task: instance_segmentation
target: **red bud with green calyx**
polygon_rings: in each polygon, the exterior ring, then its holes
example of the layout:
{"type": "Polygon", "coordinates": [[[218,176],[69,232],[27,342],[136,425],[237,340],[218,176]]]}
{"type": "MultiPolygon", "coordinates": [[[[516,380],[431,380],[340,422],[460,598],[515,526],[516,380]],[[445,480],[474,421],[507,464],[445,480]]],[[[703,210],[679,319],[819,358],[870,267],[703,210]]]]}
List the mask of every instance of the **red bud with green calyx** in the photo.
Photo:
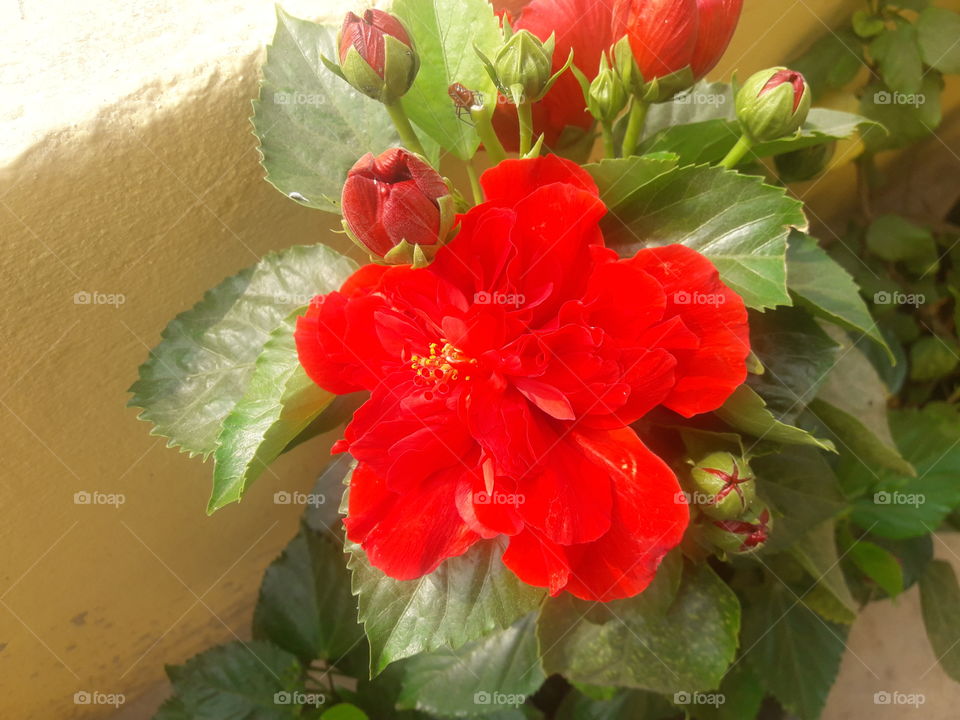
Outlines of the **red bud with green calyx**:
{"type": "Polygon", "coordinates": [[[373,99],[389,104],[394,102],[405,94],[412,85],[419,69],[419,59],[409,34],[401,21],[392,15],[381,10],[371,9],[359,16],[351,12],[346,15],[338,40],[340,69],[345,79],[357,89],[373,99]]]}
{"type": "Polygon", "coordinates": [[[736,113],[744,134],[752,143],[769,142],[795,134],[806,121],[811,105],[811,92],[802,74],[782,67],[762,71],[751,76],[736,95],[736,113]]]}
{"type": "Polygon", "coordinates": [[[714,452],[703,459],[691,470],[691,478],[695,491],[693,498],[698,508],[707,515],[718,520],[732,520],[740,518],[750,509],[756,497],[755,479],[746,461],[728,452],[714,452]]]}

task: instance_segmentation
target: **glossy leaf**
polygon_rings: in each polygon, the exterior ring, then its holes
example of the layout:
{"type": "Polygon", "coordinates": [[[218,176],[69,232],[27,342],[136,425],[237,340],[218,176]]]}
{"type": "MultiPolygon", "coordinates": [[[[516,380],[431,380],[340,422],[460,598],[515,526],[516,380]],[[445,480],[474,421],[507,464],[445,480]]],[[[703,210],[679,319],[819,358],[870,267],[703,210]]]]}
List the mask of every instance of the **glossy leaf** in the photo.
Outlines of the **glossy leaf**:
{"type": "Polygon", "coordinates": [[[933,560],[920,580],[920,586],[923,621],[934,653],[940,665],[954,681],[960,682],[960,591],[954,569],[948,562],[941,560],[933,560]]]}
{"type": "Polygon", "coordinates": [[[761,440],[798,445],[808,445],[831,451],[836,451],[831,441],[817,438],[805,430],[785,423],[777,419],[760,396],[747,385],[741,385],[715,413],[721,419],[735,429],[748,433],[761,440]]]}
{"type": "Polygon", "coordinates": [[[129,404],[143,409],[140,418],[155,424],[152,434],[169,438],[168,446],[180,446],[186,453],[208,456],[215,450],[223,421],[242,397],[253,374],[256,360],[274,329],[295,309],[309,302],[313,296],[337,289],[356,268],[356,264],[327,246],[295,246],[266,256],[257,265],[227,279],[212,289],[191,309],[177,316],[162,333],[162,340],[139,370],[139,380],[129,389],[133,396],[129,404]]]}
{"type": "Polygon", "coordinates": [[[348,171],[362,154],[369,152],[376,154],[399,144],[399,138],[384,106],[355,90],[323,64],[322,56],[335,61],[337,27],[294,18],[278,6],[276,34],[267,49],[259,98],[254,101],[253,123],[268,181],[281,192],[304,205],[331,212],[339,212],[341,190],[348,171]]]}

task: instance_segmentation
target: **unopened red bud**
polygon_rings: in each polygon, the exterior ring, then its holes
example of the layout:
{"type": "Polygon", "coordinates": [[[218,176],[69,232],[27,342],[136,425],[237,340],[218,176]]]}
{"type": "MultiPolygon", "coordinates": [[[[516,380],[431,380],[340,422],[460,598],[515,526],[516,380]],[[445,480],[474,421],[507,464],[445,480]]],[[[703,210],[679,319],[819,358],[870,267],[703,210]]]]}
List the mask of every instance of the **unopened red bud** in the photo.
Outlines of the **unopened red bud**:
{"type": "Polygon", "coordinates": [[[699,509],[712,518],[720,520],[730,520],[737,519],[746,514],[753,504],[756,496],[755,481],[751,469],[745,460],[727,452],[715,452],[702,459],[691,471],[691,478],[696,492],[693,498],[699,509]]]}
{"type": "Polygon", "coordinates": [[[338,46],[340,68],[345,78],[356,88],[368,96],[383,102],[393,102],[407,92],[413,83],[419,69],[419,60],[409,34],[401,21],[392,15],[381,10],[369,9],[360,16],[353,13],[347,13],[339,35],[338,46]]]}
{"type": "Polygon", "coordinates": [[[736,95],[736,112],[744,134],[753,142],[767,142],[779,139],[796,133],[806,120],[811,104],[811,93],[803,74],[781,67],[762,71],[751,76],[736,95]]]}
{"type": "Polygon", "coordinates": [[[764,507],[740,520],[712,520],[707,523],[704,529],[704,538],[718,549],[731,554],[748,554],[759,550],[768,540],[773,524],[772,517],[768,508],[764,507]]]}

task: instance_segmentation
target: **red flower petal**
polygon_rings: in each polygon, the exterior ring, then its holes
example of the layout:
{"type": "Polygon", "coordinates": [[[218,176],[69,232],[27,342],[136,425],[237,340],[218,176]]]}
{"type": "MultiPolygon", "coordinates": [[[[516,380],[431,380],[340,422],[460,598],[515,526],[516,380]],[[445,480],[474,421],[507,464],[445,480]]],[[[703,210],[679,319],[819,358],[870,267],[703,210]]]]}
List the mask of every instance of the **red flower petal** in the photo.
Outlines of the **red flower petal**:
{"type": "Polygon", "coordinates": [[[599,197],[599,191],[595,182],[588,172],[576,163],[555,155],[548,155],[533,161],[508,159],[483,173],[481,181],[488,203],[513,207],[526,197],[542,187],[554,183],[561,183],[573,186],[599,197]]]}
{"type": "Polygon", "coordinates": [[[699,25],[697,0],[617,0],[613,13],[613,36],[618,39],[627,34],[635,58],[645,81],[669,75],[689,65],[693,57],[699,25]]]}
{"type": "Polygon", "coordinates": [[[699,18],[699,31],[691,62],[695,78],[701,78],[714,68],[729,45],[737,25],[742,8],[743,0],[698,0],[699,18]]]}

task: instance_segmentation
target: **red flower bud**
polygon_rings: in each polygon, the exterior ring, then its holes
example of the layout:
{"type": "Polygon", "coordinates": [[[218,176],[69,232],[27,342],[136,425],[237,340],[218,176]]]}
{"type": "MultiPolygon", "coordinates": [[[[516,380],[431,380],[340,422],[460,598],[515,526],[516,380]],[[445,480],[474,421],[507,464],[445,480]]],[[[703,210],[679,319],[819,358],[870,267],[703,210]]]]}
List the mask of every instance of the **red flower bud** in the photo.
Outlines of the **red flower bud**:
{"type": "Polygon", "coordinates": [[[787,69],[783,69],[776,72],[761,89],[758,96],[762,96],[772,91],[783,84],[792,84],[793,88],[793,112],[797,111],[800,105],[806,90],[806,83],[803,75],[795,71],[787,69]]]}
{"type": "Polygon", "coordinates": [[[445,181],[434,169],[416,155],[399,148],[393,148],[376,157],[369,153],[362,157],[349,172],[342,194],[342,207],[345,228],[352,239],[367,250],[371,255],[391,263],[410,263],[416,260],[412,255],[416,248],[439,246],[445,240],[452,226],[454,217],[452,197],[445,181]]]}
{"type": "Polygon", "coordinates": [[[617,0],[613,10],[613,32],[615,39],[627,34],[639,68],[646,82],[670,75],[690,66],[694,80],[701,78],[715,66],[730,42],[741,12],[743,0],[617,0]]]}
{"type": "Polygon", "coordinates": [[[347,13],[340,33],[339,46],[339,57],[341,64],[345,63],[350,47],[355,48],[366,62],[382,79],[385,75],[385,36],[392,36],[407,46],[411,46],[409,35],[400,21],[388,13],[375,9],[367,9],[362,18],[351,12],[347,13]]]}

